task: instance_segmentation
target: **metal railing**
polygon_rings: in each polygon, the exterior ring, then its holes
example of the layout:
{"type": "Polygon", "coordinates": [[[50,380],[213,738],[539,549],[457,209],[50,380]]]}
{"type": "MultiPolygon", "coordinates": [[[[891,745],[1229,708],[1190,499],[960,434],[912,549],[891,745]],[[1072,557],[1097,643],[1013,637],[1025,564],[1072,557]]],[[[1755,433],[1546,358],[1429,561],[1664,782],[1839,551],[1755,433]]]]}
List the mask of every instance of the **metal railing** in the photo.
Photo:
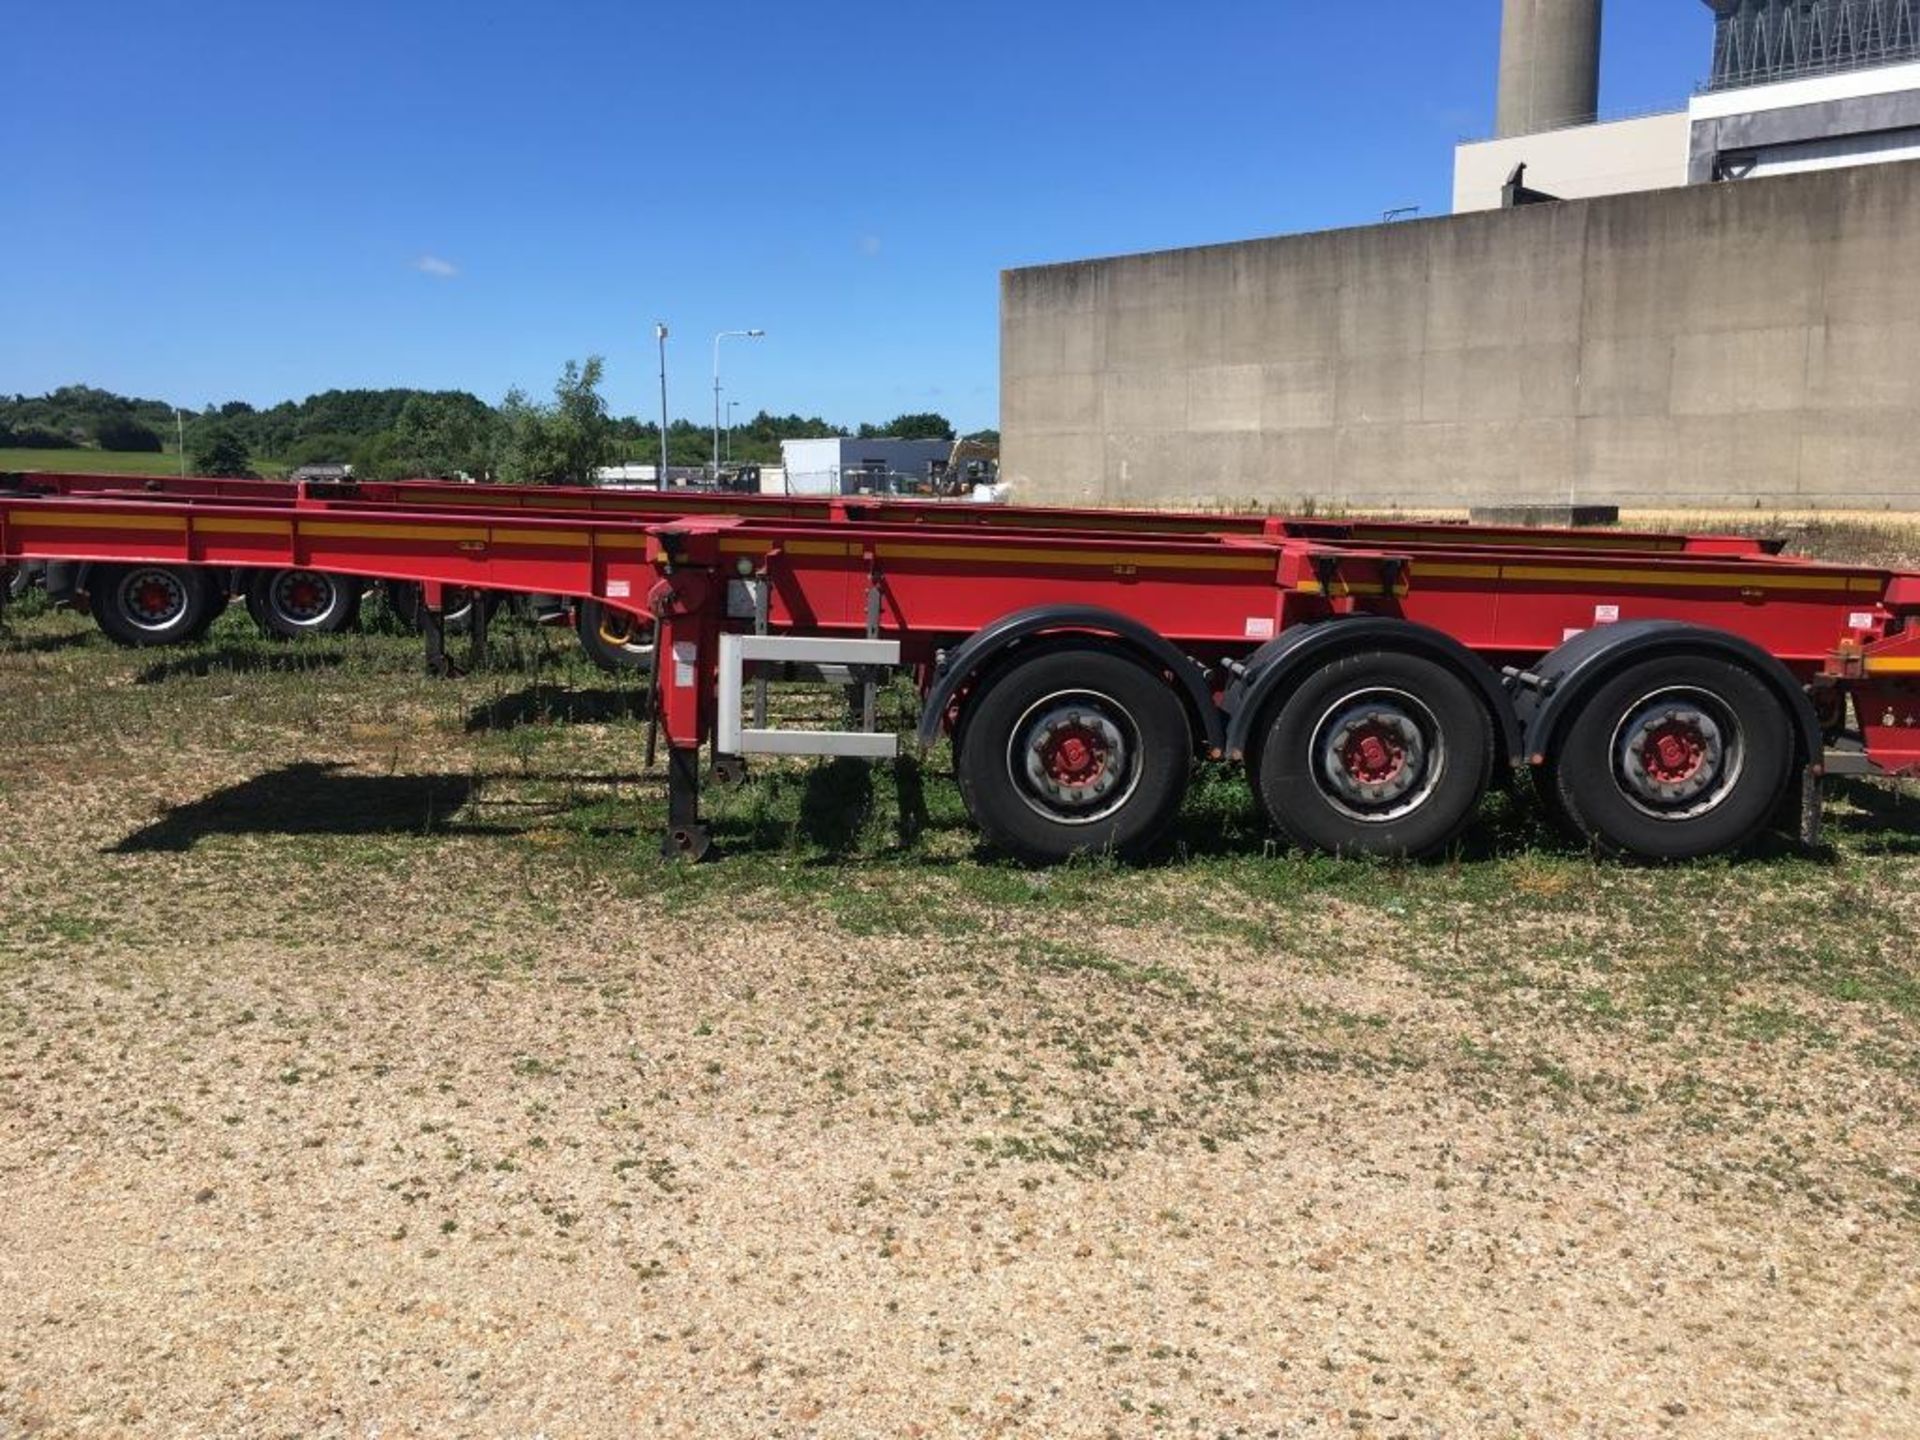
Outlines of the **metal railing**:
{"type": "Polygon", "coordinates": [[[1738,8],[1716,19],[1713,71],[1704,89],[1708,92],[1920,60],[1920,0],[1743,0],[1738,8]]]}

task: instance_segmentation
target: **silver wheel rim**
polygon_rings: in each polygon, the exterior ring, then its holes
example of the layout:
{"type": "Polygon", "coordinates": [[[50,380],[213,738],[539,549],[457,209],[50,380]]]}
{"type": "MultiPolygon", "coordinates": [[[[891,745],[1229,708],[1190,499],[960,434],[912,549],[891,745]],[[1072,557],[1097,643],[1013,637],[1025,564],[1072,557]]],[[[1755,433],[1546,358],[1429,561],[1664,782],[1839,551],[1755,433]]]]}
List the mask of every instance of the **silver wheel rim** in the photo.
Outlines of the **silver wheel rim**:
{"type": "Polygon", "coordinates": [[[1330,705],[1315,728],[1310,746],[1310,769],[1316,784],[1333,808],[1362,823],[1383,824],[1399,820],[1429,801],[1446,771],[1446,749],[1437,719],[1426,705],[1406,691],[1377,687],[1348,694],[1330,705]]]}
{"type": "Polygon", "coordinates": [[[308,570],[279,571],[273,578],[268,589],[269,605],[276,618],[295,628],[314,628],[332,617],[341,603],[341,589],[331,576],[308,570]]]}
{"type": "Polygon", "coordinates": [[[1060,824],[1089,825],[1111,818],[1132,798],[1141,780],[1140,739],[1128,711],[1107,695],[1087,691],[1062,691],[1043,697],[1028,707],[1011,730],[1006,758],[1009,778],[1024,804],[1044,818],[1060,824]]]}
{"type": "Polygon", "coordinates": [[[115,598],[117,609],[130,625],[145,633],[161,633],[178,623],[186,611],[188,602],[186,587],[177,575],[168,570],[157,568],[140,568],[128,572],[117,587],[115,598]]]}
{"type": "Polygon", "coordinates": [[[650,664],[654,656],[655,644],[652,638],[654,632],[650,627],[644,632],[649,638],[643,642],[634,638],[642,629],[627,612],[602,611],[595,629],[601,643],[640,665],[650,664]],[[612,623],[616,617],[626,620],[626,628],[622,631],[612,623]]]}
{"type": "Polygon", "coordinates": [[[1691,820],[1715,810],[1736,787],[1744,771],[1745,749],[1738,726],[1726,704],[1711,693],[1689,687],[1671,687],[1646,694],[1625,708],[1610,745],[1614,781],[1625,799],[1643,813],[1664,821],[1691,820]]]}

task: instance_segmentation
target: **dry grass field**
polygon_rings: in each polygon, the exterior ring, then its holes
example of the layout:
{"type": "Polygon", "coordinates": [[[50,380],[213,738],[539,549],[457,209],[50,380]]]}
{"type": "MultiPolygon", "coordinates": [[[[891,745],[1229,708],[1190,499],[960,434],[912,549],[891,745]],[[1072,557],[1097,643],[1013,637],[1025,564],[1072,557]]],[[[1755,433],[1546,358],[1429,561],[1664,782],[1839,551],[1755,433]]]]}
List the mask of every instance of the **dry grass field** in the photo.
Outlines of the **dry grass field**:
{"type": "MultiPolygon", "coordinates": [[[[420,676],[413,642],[388,634],[273,647],[231,615],[190,651],[125,653],[71,615],[23,609],[0,646],[0,1436],[1496,1436],[1913,1436],[1920,1411],[1920,796],[1857,782],[1838,792],[1830,847],[1664,870],[1595,862],[1498,796],[1457,855],[1417,866],[1323,861],[1273,850],[1236,774],[1202,775],[1176,846],[1161,864],[1024,871],[977,850],[941,753],[888,766],[775,766],[708,800],[727,858],[689,870],[653,858],[663,786],[642,768],[641,696],[582,667],[565,634],[505,629],[494,669],[449,683],[420,676]]],[[[1914,533],[1842,527],[1802,537],[1811,546],[1912,559],[1914,533]]]]}

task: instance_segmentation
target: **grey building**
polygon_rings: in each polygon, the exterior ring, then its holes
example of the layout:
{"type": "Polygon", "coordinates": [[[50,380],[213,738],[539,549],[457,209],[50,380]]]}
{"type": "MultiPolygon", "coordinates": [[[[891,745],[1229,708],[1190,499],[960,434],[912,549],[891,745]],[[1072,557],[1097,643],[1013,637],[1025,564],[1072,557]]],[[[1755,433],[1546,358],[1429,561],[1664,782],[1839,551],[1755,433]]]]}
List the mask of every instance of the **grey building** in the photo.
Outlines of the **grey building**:
{"type": "Polygon", "coordinates": [[[1528,134],[1526,125],[1592,118],[1598,59],[1598,0],[1508,0],[1500,148],[1489,175],[1526,160],[1525,186],[1571,195],[1569,156],[1613,178],[1588,199],[1006,272],[1002,282],[1002,476],[1019,500],[1093,504],[1201,502],[1441,507],[1488,501],[1595,501],[1637,506],[1920,507],[1920,268],[1910,259],[1920,227],[1920,162],[1899,163],[1910,140],[1902,96],[1920,94],[1900,27],[1878,51],[1823,51],[1832,68],[1815,69],[1804,45],[1767,72],[1751,46],[1762,21],[1874,10],[1904,25],[1910,0],[1750,0],[1718,4],[1714,79],[1668,137],[1633,121],[1631,164],[1595,124],[1528,134]],[[1836,144],[1832,133],[1878,115],[1892,127],[1836,144]]]}

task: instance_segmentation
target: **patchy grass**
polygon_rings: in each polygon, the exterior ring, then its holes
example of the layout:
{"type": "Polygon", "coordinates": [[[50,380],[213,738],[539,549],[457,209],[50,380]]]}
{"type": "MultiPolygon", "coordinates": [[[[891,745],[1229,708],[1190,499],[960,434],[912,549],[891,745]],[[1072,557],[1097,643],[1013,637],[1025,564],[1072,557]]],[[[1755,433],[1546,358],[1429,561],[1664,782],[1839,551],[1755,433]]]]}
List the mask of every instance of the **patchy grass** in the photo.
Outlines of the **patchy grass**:
{"type": "Polygon", "coordinates": [[[567,635],[502,625],[493,668],[453,682],[426,678],[413,640],[380,631],[285,647],[230,616],[189,651],[120,652],[70,614],[17,610],[0,649],[0,1282],[0,1430],[172,1427],[235,1434],[387,1429],[402,1415],[464,1413],[486,1431],[606,1433],[699,1409],[705,1434],[994,1433],[1266,1433],[1334,1414],[1353,1433],[1897,1433],[1911,1407],[1917,1323],[1906,1276],[1920,1242],[1920,798],[1858,783],[1837,794],[1828,854],[1790,849],[1671,870],[1604,864],[1553,837],[1522,797],[1497,795],[1455,853],[1430,864],[1339,862],[1277,849],[1237,772],[1204,770],[1167,853],[1142,868],[1097,860],[1034,872],[979,847],[940,752],[881,766],[770,764],[706,801],[725,858],[691,869],[657,859],[663,783],[644,768],[644,692],[587,669],[567,635]]]}

